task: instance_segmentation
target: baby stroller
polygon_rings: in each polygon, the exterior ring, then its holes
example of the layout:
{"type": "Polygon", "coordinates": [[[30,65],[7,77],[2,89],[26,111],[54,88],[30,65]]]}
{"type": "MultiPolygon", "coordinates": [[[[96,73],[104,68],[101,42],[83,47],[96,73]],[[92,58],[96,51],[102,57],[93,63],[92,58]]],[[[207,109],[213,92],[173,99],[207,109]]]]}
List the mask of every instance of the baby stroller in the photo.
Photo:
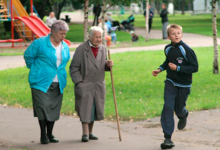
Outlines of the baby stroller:
{"type": "Polygon", "coordinates": [[[121,21],[121,23],[123,26],[124,30],[127,30],[132,31],[130,30],[134,31],[134,26],[133,21],[134,23],[135,19],[133,15],[131,15],[125,20],[121,21]]]}

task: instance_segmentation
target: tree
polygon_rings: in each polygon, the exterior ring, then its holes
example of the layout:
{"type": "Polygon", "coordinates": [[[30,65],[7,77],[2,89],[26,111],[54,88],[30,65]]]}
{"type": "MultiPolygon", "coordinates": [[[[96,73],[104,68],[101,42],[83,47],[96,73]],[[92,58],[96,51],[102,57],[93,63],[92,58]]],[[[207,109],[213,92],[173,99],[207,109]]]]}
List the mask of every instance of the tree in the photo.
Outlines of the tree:
{"type": "Polygon", "coordinates": [[[68,0],[64,0],[60,1],[58,0],[57,4],[58,2],[58,6],[56,14],[56,18],[59,19],[60,19],[60,14],[62,10],[62,9],[66,3],[67,1],[68,0]]]}
{"type": "Polygon", "coordinates": [[[212,12],[212,22],[213,36],[214,50],[214,54],[213,69],[213,74],[217,74],[219,73],[218,58],[218,49],[217,34],[217,12],[216,14],[217,1],[220,1],[218,0],[211,0],[212,12]]]}
{"type": "Polygon", "coordinates": [[[149,39],[149,23],[148,25],[149,19],[149,4],[148,0],[146,0],[146,19],[145,17],[146,23],[145,21],[146,27],[146,35],[145,40],[148,41],[149,39]]]}
{"type": "MultiPolygon", "coordinates": [[[[52,11],[53,2],[50,0],[42,0],[44,1],[40,0],[33,0],[33,4],[35,7],[40,17],[41,18],[42,18],[46,15],[48,15],[50,11],[52,11]]],[[[27,7],[27,12],[30,13],[30,0],[20,0],[20,1],[23,5],[27,7]]]]}
{"type": "Polygon", "coordinates": [[[160,12],[160,7],[161,9],[160,5],[161,7],[160,3],[164,2],[161,0],[154,0],[156,3],[155,11],[159,16],[160,12]]]}
{"type": "Polygon", "coordinates": [[[107,0],[103,0],[102,10],[102,14],[101,19],[103,32],[102,37],[102,42],[106,47],[106,42],[105,35],[106,37],[105,32],[105,27],[104,29],[105,21],[105,14],[107,10],[106,4],[107,6],[107,0]]]}
{"type": "Polygon", "coordinates": [[[185,13],[185,6],[192,3],[194,0],[182,0],[182,9],[181,7],[182,11],[183,16],[185,13]]]}
{"type": "Polygon", "coordinates": [[[186,14],[185,13],[185,0],[182,0],[182,15],[186,14]]]}
{"type": "Polygon", "coordinates": [[[83,9],[83,4],[85,4],[81,1],[77,0],[70,0],[72,4],[72,7],[77,10],[82,9],[83,9]]]}
{"type": "Polygon", "coordinates": [[[153,9],[154,7],[154,14],[159,14],[156,8],[155,1],[156,0],[151,0],[151,5],[153,9]]]}
{"type": "MultiPolygon", "coordinates": [[[[71,1],[69,0],[33,0],[33,5],[34,5],[36,9],[38,14],[39,14],[40,18],[42,18],[47,15],[52,11],[53,11],[53,7],[55,8],[54,11],[56,18],[58,19],[60,18],[60,14],[62,9],[66,3],[67,1],[71,1]]],[[[20,0],[20,1],[23,5],[27,7],[27,12],[30,13],[30,0],[20,0]]]]}
{"type": "Polygon", "coordinates": [[[84,24],[83,22],[84,28],[84,40],[85,42],[88,38],[88,14],[89,0],[84,0],[85,4],[84,2],[84,24]]]}
{"type": "Polygon", "coordinates": [[[207,4],[207,0],[205,0],[205,12],[209,11],[208,10],[207,4]]]}

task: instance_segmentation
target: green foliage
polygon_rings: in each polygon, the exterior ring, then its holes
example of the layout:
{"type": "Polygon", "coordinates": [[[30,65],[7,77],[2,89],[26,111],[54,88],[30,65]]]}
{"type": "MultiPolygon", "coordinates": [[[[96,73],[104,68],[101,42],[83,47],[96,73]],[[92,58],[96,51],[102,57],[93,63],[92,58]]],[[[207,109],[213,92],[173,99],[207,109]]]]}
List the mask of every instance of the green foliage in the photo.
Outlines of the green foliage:
{"type": "Polygon", "coordinates": [[[209,0],[210,2],[211,7],[213,3],[214,2],[218,2],[220,0],[209,0]]]}
{"type": "MultiPolygon", "coordinates": [[[[159,51],[151,51],[131,52],[112,54],[112,60],[114,60],[114,64],[113,71],[117,102],[119,115],[121,120],[142,120],[155,117],[160,116],[163,105],[163,99],[164,83],[166,72],[163,72],[156,77],[152,77],[152,70],[157,69],[159,65],[163,62],[165,58],[163,50],[159,51]]],[[[203,48],[194,48],[196,54],[199,62],[199,72],[193,75],[193,82],[190,95],[188,99],[186,108],[190,111],[219,108],[220,104],[219,93],[220,87],[219,83],[220,77],[212,74],[213,52],[213,47],[207,47],[203,48]]],[[[0,104],[12,105],[16,107],[21,107],[32,108],[32,103],[30,90],[28,82],[28,74],[29,70],[25,67],[20,67],[22,68],[10,69],[0,72],[0,83],[1,87],[0,94],[0,104]]],[[[68,73],[67,86],[65,89],[61,113],[65,114],[74,114],[74,86],[68,73]]],[[[106,90],[105,117],[110,120],[115,119],[115,113],[110,76],[109,72],[106,72],[106,90]]],[[[69,72],[69,63],[66,68],[67,72],[69,72]]]]}
{"type": "Polygon", "coordinates": [[[68,0],[71,1],[72,5],[73,8],[76,9],[76,10],[84,8],[83,7],[84,1],[82,0],[68,0]]]}

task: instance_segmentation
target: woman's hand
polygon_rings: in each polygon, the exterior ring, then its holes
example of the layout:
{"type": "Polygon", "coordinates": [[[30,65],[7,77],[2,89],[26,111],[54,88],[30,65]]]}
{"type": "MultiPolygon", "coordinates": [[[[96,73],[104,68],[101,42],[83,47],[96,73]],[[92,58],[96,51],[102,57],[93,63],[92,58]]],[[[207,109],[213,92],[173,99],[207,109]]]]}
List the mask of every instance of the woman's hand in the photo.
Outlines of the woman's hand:
{"type": "Polygon", "coordinates": [[[114,64],[112,60],[108,60],[107,63],[107,65],[109,68],[113,66],[113,64],[114,64]]]}

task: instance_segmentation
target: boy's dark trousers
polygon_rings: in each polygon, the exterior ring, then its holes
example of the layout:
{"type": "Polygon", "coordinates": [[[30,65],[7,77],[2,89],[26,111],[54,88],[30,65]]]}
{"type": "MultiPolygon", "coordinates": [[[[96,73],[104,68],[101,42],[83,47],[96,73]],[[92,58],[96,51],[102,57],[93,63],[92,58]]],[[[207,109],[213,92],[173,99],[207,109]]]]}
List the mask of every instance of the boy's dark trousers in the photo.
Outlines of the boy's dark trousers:
{"type": "Polygon", "coordinates": [[[166,80],[165,82],[164,101],[164,105],[161,117],[161,123],[163,130],[165,139],[166,138],[171,138],[172,134],[174,130],[174,111],[178,118],[183,118],[188,116],[188,112],[185,108],[186,104],[186,101],[190,92],[190,88],[188,87],[184,88],[175,86],[170,81],[166,80]]]}

